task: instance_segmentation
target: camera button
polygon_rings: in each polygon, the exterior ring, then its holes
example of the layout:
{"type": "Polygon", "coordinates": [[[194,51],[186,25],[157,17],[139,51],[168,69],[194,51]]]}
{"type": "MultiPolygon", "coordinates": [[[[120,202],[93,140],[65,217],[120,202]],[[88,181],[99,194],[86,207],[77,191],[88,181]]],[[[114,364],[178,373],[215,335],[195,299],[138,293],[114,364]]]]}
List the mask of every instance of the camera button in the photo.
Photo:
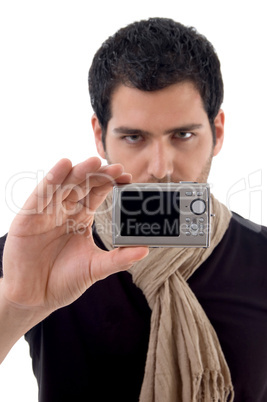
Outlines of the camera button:
{"type": "Polygon", "coordinates": [[[199,215],[203,214],[206,210],[206,204],[204,200],[200,199],[195,199],[197,200],[193,200],[190,207],[191,207],[191,210],[194,214],[199,215]]]}
{"type": "Polygon", "coordinates": [[[199,229],[198,225],[193,223],[192,225],[191,223],[190,229],[191,233],[193,236],[197,236],[198,234],[199,229]]]}
{"type": "Polygon", "coordinates": [[[193,231],[190,233],[194,236],[196,236],[200,233],[197,231],[193,231]]]}

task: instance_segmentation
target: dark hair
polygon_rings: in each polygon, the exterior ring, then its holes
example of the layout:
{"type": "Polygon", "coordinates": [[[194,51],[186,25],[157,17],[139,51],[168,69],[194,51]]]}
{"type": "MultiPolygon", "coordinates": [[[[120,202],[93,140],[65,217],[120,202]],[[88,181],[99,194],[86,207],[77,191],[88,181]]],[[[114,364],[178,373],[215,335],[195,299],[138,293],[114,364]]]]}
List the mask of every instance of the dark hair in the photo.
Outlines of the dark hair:
{"type": "Polygon", "coordinates": [[[220,63],[216,53],[211,43],[193,27],[187,27],[171,19],[161,18],[151,18],[151,19],[135,22],[121,29],[105,41],[95,55],[89,73],[89,90],[92,106],[102,128],[102,140],[105,148],[105,138],[108,121],[111,117],[111,100],[113,92],[120,84],[146,91],[152,91],[161,89],[173,84],[188,80],[194,83],[202,98],[204,108],[208,116],[212,130],[214,144],[216,139],[215,134],[214,121],[223,100],[223,83],[220,68],[220,63]]]}

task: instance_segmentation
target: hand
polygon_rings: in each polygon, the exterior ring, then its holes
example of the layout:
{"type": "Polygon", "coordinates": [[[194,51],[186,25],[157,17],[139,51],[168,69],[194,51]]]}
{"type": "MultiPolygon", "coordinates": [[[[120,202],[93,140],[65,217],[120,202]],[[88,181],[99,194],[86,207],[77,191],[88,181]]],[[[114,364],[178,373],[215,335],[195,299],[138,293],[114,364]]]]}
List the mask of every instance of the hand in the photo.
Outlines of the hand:
{"type": "Polygon", "coordinates": [[[71,303],[79,297],[96,281],[118,271],[128,269],[135,262],[145,257],[149,250],[145,247],[118,248],[109,252],[101,250],[95,245],[91,233],[91,228],[95,211],[104,200],[114,183],[128,183],[131,179],[131,175],[123,173],[123,167],[118,164],[101,167],[99,158],[93,157],[73,167],[70,161],[66,159],[59,161],[38,186],[26,202],[22,210],[15,218],[11,226],[4,249],[2,289],[5,299],[16,307],[33,310],[43,310],[46,315],[59,308],[71,303]],[[76,225],[68,225],[70,218],[76,225]],[[82,233],[74,229],[78,227],[83,229],[82,233]]]}

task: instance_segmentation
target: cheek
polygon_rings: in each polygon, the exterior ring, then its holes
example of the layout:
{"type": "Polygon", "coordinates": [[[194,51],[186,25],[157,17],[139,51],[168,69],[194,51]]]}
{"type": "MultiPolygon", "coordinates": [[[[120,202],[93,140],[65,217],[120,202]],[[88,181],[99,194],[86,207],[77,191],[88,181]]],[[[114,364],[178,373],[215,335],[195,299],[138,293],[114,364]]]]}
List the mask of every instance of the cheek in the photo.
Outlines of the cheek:
{"type": "Polygon", "coordinates": [[[123,153],[120,148],[119,144],[116,144],[117,140],[116,142],[111,136],[107,135],[106,140],[106,153],[107,159],[110,164],[113,163],[121,163],[121,159],[123,159],[123,153]]]}
{"type": "Polygon", "coordinates": [[[193,150],[192,149],[185,154],[180,154],[176,159],[174,164],[175,168],[174,170],[177,175],[186,181],[199,181],[198,178],[202,176],[203,172],[209,170],[211,161],[212,160],[213,150],[212,142],[209,144],[205,144],[205,146],[201,144],[193,150]]]}
{"type": "Polygon", "coordinates": [[[119,163],[124,166],[125,172],[130,173],[134,176],[139,175],[139,172],[143,170],[145,161],[141,153],[137,153],[129,152],[129,150],[120,143],[120,141],[115,140],[113,141],[109,139],[106,143],[106,159],[109,164],[115,163],[119,163]]]}
{"type": "Polygon", "coordinates": [[[213,155],[214,146],[213,145],[212,135],[211,135],[207,138],[202,138],[202,141],[200,141],[194,151],[194,159],[196,163],[201,164],[205,163],[206,161],[210,159],[211,155],[213,155]]]}

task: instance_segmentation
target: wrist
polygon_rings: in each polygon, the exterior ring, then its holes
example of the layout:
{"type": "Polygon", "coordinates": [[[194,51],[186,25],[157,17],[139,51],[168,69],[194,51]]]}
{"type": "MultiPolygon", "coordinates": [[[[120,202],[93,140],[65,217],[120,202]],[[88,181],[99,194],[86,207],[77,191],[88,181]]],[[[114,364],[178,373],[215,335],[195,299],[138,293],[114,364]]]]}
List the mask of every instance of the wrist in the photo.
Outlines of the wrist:
{"type": "Polygon", "coordinates": [[[0,363],[2,362],[9,351],[18,340],[27,332],[50,314],[41,309],[31,308],[25,306],[19,305],[9,300],[8,296],[5,294],[4,287],[4,283],[2,278],[0,281],[0,363]]]}
{"type": "Polygon", "coordinates": [[[0,281],[0,313],[8,315],[11,319],[14,318],[20,322],[24,323],[23,326],[30,325],[33,323],[32,327],[33,326],[42,320],[49,315],[52,311],[47,311],[44,307],[32,306],[26,304],[14,302],[12,297],[6,289],[3,277],[0,281]]]}

